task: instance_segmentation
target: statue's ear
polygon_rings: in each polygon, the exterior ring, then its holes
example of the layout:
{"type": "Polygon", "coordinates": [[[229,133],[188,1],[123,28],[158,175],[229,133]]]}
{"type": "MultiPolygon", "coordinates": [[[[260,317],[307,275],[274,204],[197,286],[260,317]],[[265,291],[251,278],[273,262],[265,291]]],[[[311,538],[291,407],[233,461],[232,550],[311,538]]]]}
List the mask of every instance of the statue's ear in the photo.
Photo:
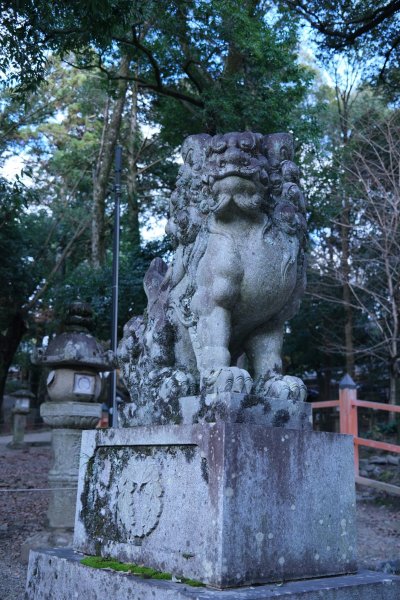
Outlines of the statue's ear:
{"type": "Polygon", "coordinates": [[[263,137],[262,150],[270,161],[283,161],[288,160],[292,161],[294,156],[294,143],[292,134],[286,133],[278,133],[274,134],[270,134],[263,137]]]}
{"type": "Polygon", "coordinates": [[[181,155],[185,163],[189,163],[191,165],[196,156],[198,151],[203,152],[206,146],[211,138],[211,136],[207,134],[195,134],[187,137],[184,141],[181,148],[181,155]]]}

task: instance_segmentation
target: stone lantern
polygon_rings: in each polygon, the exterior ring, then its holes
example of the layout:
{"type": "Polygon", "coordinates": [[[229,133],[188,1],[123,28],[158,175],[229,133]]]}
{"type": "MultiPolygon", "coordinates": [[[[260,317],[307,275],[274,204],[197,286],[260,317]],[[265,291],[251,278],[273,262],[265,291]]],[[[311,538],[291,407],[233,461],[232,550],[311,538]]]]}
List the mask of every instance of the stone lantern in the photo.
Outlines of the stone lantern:
{"type": "Polygon", "coordinates": [[[15,399],[14,406],[12,410],[12,420],[13,438],[9,445],[10,448],[18,449],[25,447],[24,437],[26,426],[27,415],[29,414],[31,406],[31,402],[35,397],[33,393],[25,387],[21,387],[10,395],[15,399]]]}
{"type": "Polygon", "coordinates": [[[109,371],[113,368],[112,354],[104,350],[102,346],[90,333],[92,326],[92,309],[87,303],[75,302],[69,308],[63,332],[50,341],[46,349],[38,350],[33,361],[50,369],[47,379],[47,388],[50,401],[43,403],[40,408],[40,413],[45,423],[53,427],[52,444],[54,456],[54,463],[49,473],[49,485],[54,489],[50,501],[48,513],[49,524],[52,529],[73,530],[74,522],[81,439],[81,430],[94,428],[100,420],[102,413],[102,405],[98,402],[102,388],[101,372],[109,371]]]}

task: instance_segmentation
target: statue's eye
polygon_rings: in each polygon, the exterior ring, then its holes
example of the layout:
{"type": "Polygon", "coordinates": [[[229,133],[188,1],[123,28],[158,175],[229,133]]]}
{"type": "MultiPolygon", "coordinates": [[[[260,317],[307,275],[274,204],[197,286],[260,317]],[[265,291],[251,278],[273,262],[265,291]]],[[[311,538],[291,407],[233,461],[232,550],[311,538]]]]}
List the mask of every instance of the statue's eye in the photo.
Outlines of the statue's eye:
{"type": "Polygon", "coordinates": [[[288,149],[286,146],[282,146],[280,149],[280,157],[281,161],[288,160],[289,160],[290,156],[288,155],[290,154],[288,149]]]}
{"type": "Polygon", "coordinates": [[[280,208],[280,212],[281,218],[288,222],[292,222],[294,220],[296,212],[294,206],[288,203],[283,203],[280,208]]]}
{"type": "Polygon", "coordinates": [[[300,174],[299,168],[298,168],[296,164],[288,160],[287,160],[282,163],[282,174],[285,180],[289,182],[289,181],[296,182],[298,181],[300,174]]]}
{"type": "Polygon", "coordinates": [[[251,136],[249,135],[244,137],[240,140],[239,145],[241,149],[246,151],[253,150],[255,146],[255,139],[251,136]]]}
{"type": "Polygon", "coordinates": [[[267,172],[265,171],[267,170],[262,169],[260,172],[260,181],[264,186],[268,186],[269,182],[269,177],[267,172]]]}
{"type": "Polygon", "coordinates": [[[227,147],[227,144],[223,137],[219,135],[213,137],[212,142],[212,149],[214,152],[221,153],[225,151],[227,147]]]}
{"type": "Polygon", "coordinates": [[[190,148],[187,153],[184,159],[184,162],[189,163],[189,165],[192,165],[193,163],[193,148],[190,148]]]}

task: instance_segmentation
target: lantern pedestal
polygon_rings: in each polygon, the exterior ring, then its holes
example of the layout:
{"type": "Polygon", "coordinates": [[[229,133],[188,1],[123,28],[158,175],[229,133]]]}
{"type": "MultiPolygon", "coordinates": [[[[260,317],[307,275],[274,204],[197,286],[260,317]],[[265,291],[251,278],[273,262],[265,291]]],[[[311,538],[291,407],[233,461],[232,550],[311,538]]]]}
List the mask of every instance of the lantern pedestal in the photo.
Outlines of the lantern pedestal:
{"type": "Polygon", "coordinates": [[[60,402],[49,402],[41,405],[40,413],[45,423],[53,427],[52,438],[52,446],[54,462],[49,474],[48,482],[53,491],[51,495],[48,514],[50,528],[58,528],[73,530],[74,525],[76,494],[79,470],[81,439],[82,429],[93,429],[101,418],[101,405],[96,403],[60,402]]]}
{"type": "Polygon", "coordinates": [[[49,506],[47,514],[50,529],[38,533],[28,538],[21,546],[21,561],[28,563],[30,550],[49,547],[63,547],[72,545],[80,455],[82,430],[94,428],[101,417],[102,411],[102,405],[95,403],[71,402],[47,402],[41,405],[40,413],[45,423],[53,427],[52,440],[53,464],[49,472],[48,478],[49,486],[52,490],[49,501],[49,506]]]}
{"type": "Polygon", "coordinates": [[[31,402],[34,398],[34,394],[24,387],[11,394],[15,399],[15,403],[12,412],[12,423],[13,439],[8,445],[9,448],[16,449],[20,449],[25,448],[27,444],[24,441],[24,437],[26,428],[27,416],[29,414],[31,402]]]}

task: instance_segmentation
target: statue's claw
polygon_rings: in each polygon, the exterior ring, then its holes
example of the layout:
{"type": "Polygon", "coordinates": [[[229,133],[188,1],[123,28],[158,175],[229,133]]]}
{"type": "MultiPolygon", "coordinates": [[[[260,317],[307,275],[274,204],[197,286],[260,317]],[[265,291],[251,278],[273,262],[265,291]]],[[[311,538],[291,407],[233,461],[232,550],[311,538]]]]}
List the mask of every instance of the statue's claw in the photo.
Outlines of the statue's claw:
{"type": "Polygon", "coordinates": [[[301,379],[293,376],[286,376],[276,375],[271,378],[259,381],[256,386],[256,393],[262,393],[271,398],[288,399],[296,402],[299,401],[305,402],[307,395],[307,388],[301,379]]]}
{"type": "Polygon", "coordinates": [[[252,379],[248,372],[237,367],[223,367],[204,372],[202,376],[202,383],[201,387],[208,393],[226,392],[239,393],[250,393],[252,386],[252,379]]]}
{"type": "Polygon", "coordinates": [[[159,392],[160,398],[165,402],[169,402],[173,399],[189,395],[195,393],[195,382],[193,376],[189,373],[179,370],[175,370],[163,379],[159,392]]]}

